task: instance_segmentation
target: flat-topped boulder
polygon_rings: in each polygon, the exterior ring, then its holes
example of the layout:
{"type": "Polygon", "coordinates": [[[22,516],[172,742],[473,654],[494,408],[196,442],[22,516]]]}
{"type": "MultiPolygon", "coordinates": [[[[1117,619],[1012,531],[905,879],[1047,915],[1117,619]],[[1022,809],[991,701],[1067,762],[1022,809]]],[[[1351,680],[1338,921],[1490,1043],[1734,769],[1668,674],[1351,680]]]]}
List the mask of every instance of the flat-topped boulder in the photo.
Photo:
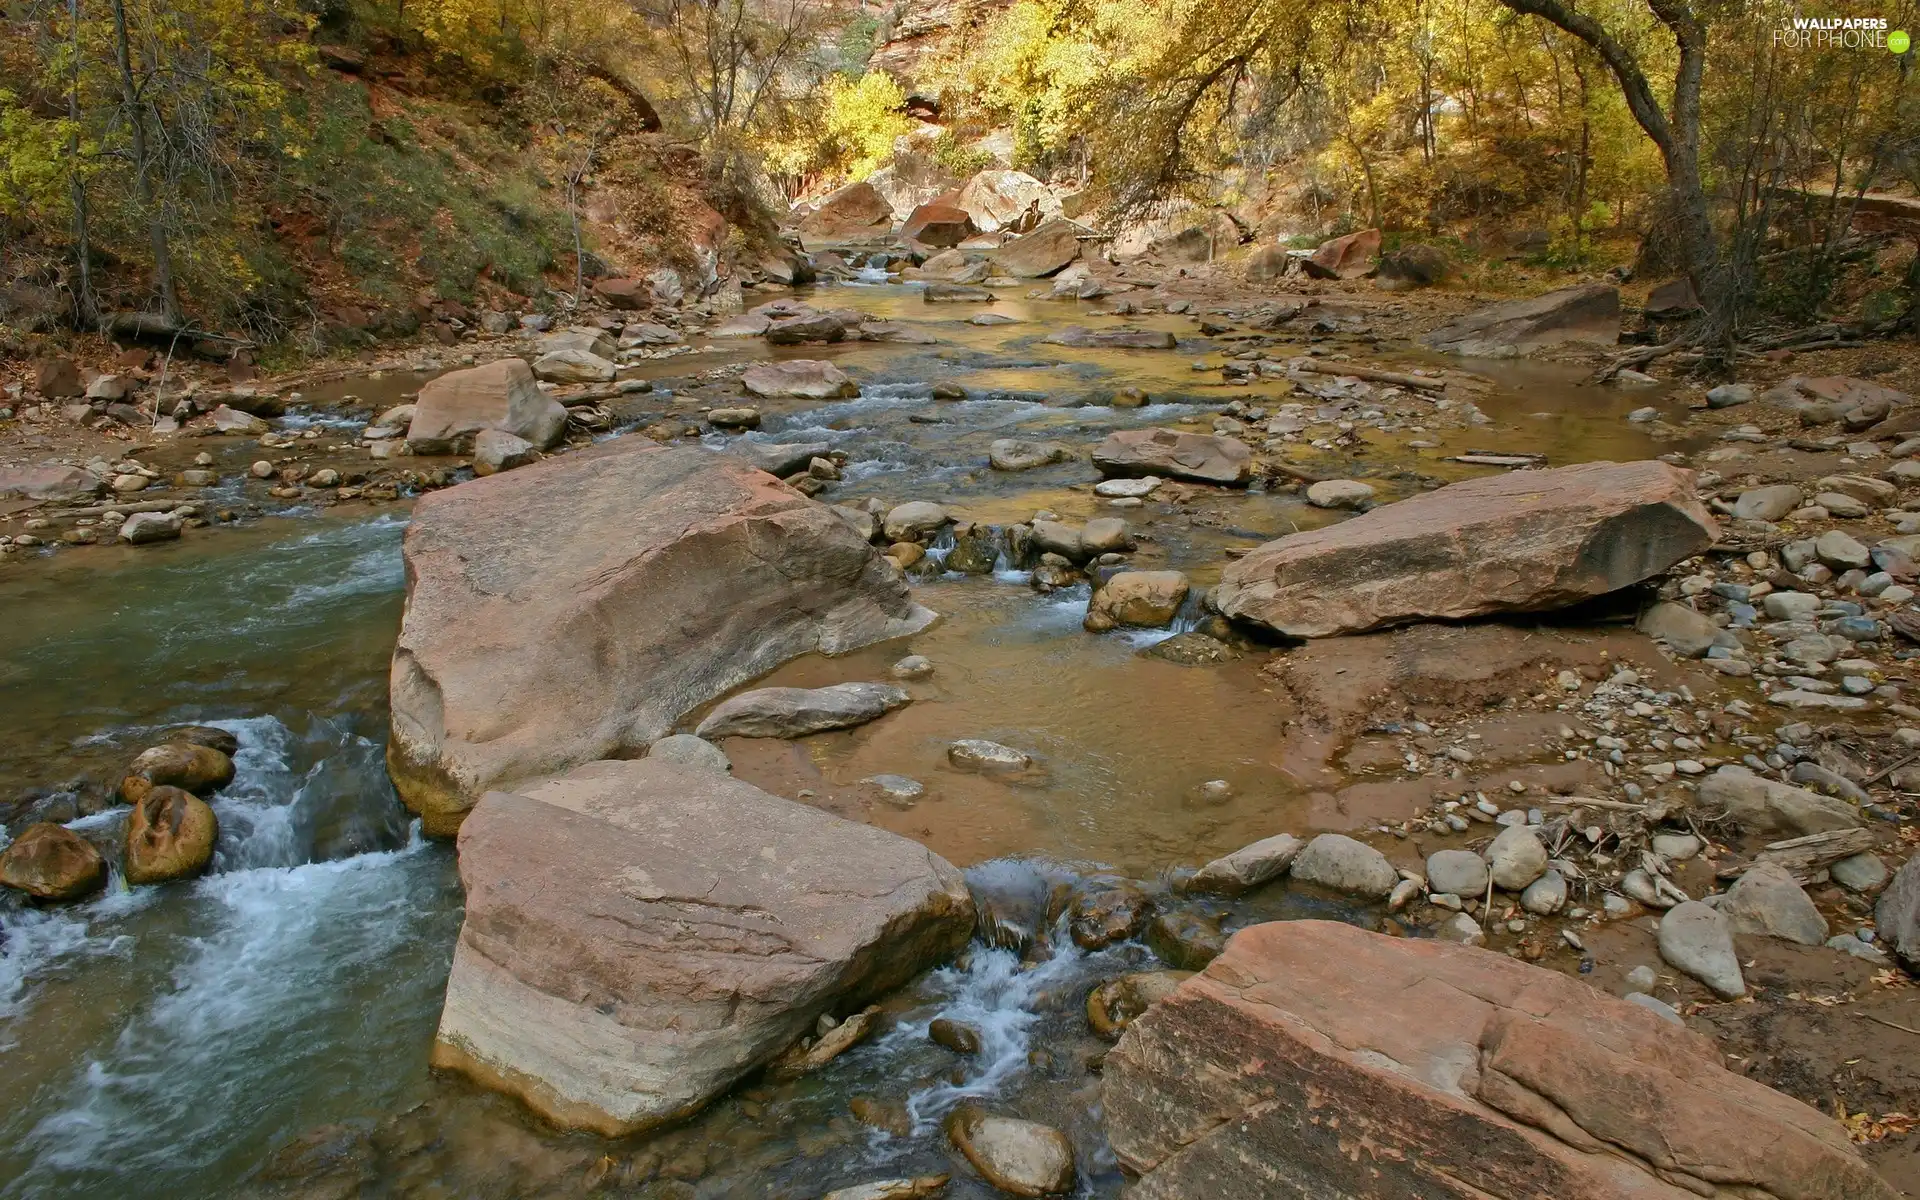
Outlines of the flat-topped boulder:
{"type": "Polygon", "coordinates": [[[1130,1178],[1129,1200],[1210,1200],[1230,1196],[1321,1196],[1446,1198],[1561,1197],[1585,1200],[1689,1200],[1697,1196],[1763,1195],[1811,1200],[1892,1200],[1896,1193],[1858,1156],[1838,1122],[1763,1084],[1726,1070],[1711,1039],[1567,976],[1500,955],[1432,939],[1393,939],[1334,922],[1287,921],[1243,928],[1206,969],[1133,1020],[1105,1062],[1103,1091],[1109,1141],[1130,1178]]]}
{"type": "Polygon", "coordinates": [[[1088,231],[1070,221],[1058,217],[1044,221],[1032,230],[1001,246],[994,254],[994,262],[1000,269],[1017,278],[1040,278],[1056,274],[1080,256],[1079,235],[1088,231]]]}
{"type": "Polygon", "coordinates": [[[1221,614],[1290,636],[1305,638],[1336,636],[1425,620],[1449,620],[1559,608],[1652,578],[1714,543],[1718,526],[1694,495],[1693,472],[1654,461],[1620,464],[1601,462],[1548,470],[1523,471],[1462,482],[1384,506],[1338,524],[1276,539],[1226,566],[1213,598],[1221,614]]]}
{"type": "Polygon", "coordinates": [[[47,463],[33,466],[0,466],[0,498],[71,502],[97,496],[107,488],[104,480],[81,468],[57,463],[47,463]]]}
{"type": "Polygon", "coordinates": [[[1216,435],[1191,433],[1162,428],[1117,431],[1108,435],[1093,452],[1093,464],[1107,477],[1170,477],[1228,486],[1244,486],[1252,480],[1252,452],[1239,440],[1216,435]]]}
{"type": "Polygon", "coordinates": [[[764,398],[829,399],[856,396],[859,389],[845,373],[831,363],[821,360],[793,359],[760,363],[748,369],[741,377],[742,387],[750,394],[764,398]]]}
{"type": "Polygon", "coordinates": [[[532,369],[522,359],[510,358],[438,376],[421,387],[405,439],[417,454],[461,453],[471,448],[475,434],[485,429],[496,429],[523,439],[538,449],[550,449],[565,434],[567,410],[538,387],[532,369]]]}
{"type": "Polygon", "coordinates": [[[1428,333],[1424,340],[1437,350],[1473,357],[1510,357],[1524,355],[1537,348],[1573,341],[1611,345],[1617,342],[1620,329],[1619,289],[1609,285],[1587,284],[1556,290],[1539,296],[1497,304],[1458,318],[1428,333]]]}
{"type": "Polygon", "coordinates": [[[601,758],[638,753],[694,710],[804,652],[835,654],[921,629],[934,615],[911,600],[904,579],[836,513],[727,454],[621,439],[423,496],[403,541],[408,593],[390,679],[392,729],[387,764],[401,797],[434,836],[450,836],[481,793],[601,758]]]}
{"type": "Polygon", "coordinates": [[[686,1117],[814,1030],[821,1015],[844,1017],[960,951],[971,935],[975,914],[959,871],[916,842],[776,797],[716,771],[649,759],[591,763],[517,793],[491,792],[476,806],[459,833],[459,869],[467,903],[433,1053],[433,1063],[518,1097],[541,1116],[563,1127],[619,1136],[686,1117]]]}

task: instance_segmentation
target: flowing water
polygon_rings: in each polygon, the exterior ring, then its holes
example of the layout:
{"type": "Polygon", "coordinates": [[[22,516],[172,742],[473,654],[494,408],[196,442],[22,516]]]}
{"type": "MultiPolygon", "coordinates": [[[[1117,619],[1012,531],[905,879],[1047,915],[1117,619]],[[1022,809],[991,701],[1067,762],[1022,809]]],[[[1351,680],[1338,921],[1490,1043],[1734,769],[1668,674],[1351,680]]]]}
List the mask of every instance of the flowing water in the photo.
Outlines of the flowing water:
{"type": "MultiPolygon", "coordinates": [[[[746,1087],[685,1129],[622,1144],[543,1132],[503,1101],[431,1075],[425,1065],[462,902],[450,847],[420,842],[383,773],[386,665],[401,606],[400,514],[285,512],[164,547],[76,551],[0,572],[0,790],[9,829],[52,818],[112,847],[125,815],[106,801],[119,767],[173,724],[217,724],[239,738],[236,780],[213,800],[222,831],[212,872],[192,883],[129,890],[120,879],[91,903],[47,910],[0,901],[0,1197],[196,1197],[235,1194],[448,1196],[579,1195],[587,1170],[636,1195],[803,1197],[877,1176],[952,1169],[938,1121],[966,1098],[1062,1125],[1079,1145],[1084,1195],[1118,1195],[1119,1178],[1101,1136],[1083,997],[1091,982],[1153,963],[1137,943],[1084,954],[1034,913],[1043,948],[1028,958],[984,946],[888,1001],[890,1029],[808,1079],[746,1087]],[[927,1022],[944,1013],[981,1029],[983,1053],[963,1063],[925,1039],[927,1022]]],[[[730,744],[742,777],[917,837],[965,868],[981,894],[1028,898],[1095,871],[1145,879],[1278,830],[1331,826],[1274,751],[1284,724],[1252,659],[1196,670],[1140,654],[1164,633],[1084,634],[1085,587],[1039,596],[1017,571],[967,578],[931,570],[915,584],[944,621],[910,642],[787,665],[772,682],[810,684],[873,678],[909,650],[938,664],[915,704],[866,729],[789,744],[730,744]],[[1044,770],[1014,786],[946,770],[942,750],[955,737],[988,737],[1035,751],[1044,770]],[[910,808],[875,801],[860,781],[877,773],[910,774],[929,788],[910,808]]],[[[863,382],[858,400],[769,406],[762,441],[828,440],[851,460],[832,501],[939,499],[974,521],[1017,522],[1046,507],[1072,519],[1108,514],[1083,460],[1010,476],[985,469],[986,444],[1004,435],[1091,443],[1107,431],[1213,414],[1230,399],[1272,405],[1274,386],[1224,389],[1188,364],[1211,348],[1182,317],[1132,320],[1181,334],[1179,352],[1072,350],[1039,340],[1062,323],[1112,324],[1059,304],[993,304],[1018,324],[973,326],[978,306],[927,306],[909,286],[834,288],[823,300],[918,324],[941,338],[936,346],[862,344],[793,354],[832,357],[863,382]],[[1152,402],[1134,410],[1103,404],[1122,388],[1142,388],[1152,402]],[[962,401],[931,400],[938,381],[966,388],[962,401]]],[[[1622,415],[1645,397],[1573,391],[1554,369],[1507,367],[1480,403],[1495,425],[1448,436],[1446,450],[1409,448],[1415,428],[1368,433],[1363,459],[1387,496],[1468,470],[1440,460],[1477,442],[1548,453],[1555,462],[1659,453],[1622,415]]],[[[1149,536],[1136,560],[1213,582],[1224,551],[1328,520],[1292,495],[1258,491],[1126,512],[1149,536]]],[[[702,384],[696,373],[767,352],[758,341],[656,363],[663,390],[641,397],[625,424],[669,416],[732,385],[702,384]]],[[[405,372],[314,387],[284,426],[341,432],[336,406],[398,403],[425,376],[405,372]]],[[[1285,895],[1222,910],[1229,926],[1315,910],[1285,895]]],[[[949,1196],[988,1194],[957,1175],[949,1196]]]]}

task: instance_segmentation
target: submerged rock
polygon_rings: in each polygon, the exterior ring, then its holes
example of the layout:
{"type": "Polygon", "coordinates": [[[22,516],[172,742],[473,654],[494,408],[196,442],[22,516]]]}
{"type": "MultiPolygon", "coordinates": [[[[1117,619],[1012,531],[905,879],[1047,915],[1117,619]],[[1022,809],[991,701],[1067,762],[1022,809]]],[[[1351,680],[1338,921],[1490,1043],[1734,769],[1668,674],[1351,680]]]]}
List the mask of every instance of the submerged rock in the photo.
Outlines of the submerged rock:
{"type": "Polygon", "coordinates": [[[977,1054],[981,1047],[981,1037],[979,1031],[973,1027],[946,1017],[934,1019],[929,1025],[928,1034],[930,1040],[958,1054],[969,1055],[977,1054]]]}
{"type": "Polygon", "coordinates": [[[948,750],[948,760],[954,767],[988,773],[1017,773],[1031,766],[1034,760],[1025,752],[997,743],[980,739],[962,739],[951,744],[948,750]]]}
{"type": "Polygon", "coordinates": [[[1176,336],[1170,331],[1160,331],[1125,328],[1093,330],[1078,326],[1072,326],[1043,337],[1043,342],[1075,348],[1136,349],[1174,349],[1177,345],[1176,336]]]}
{"type": "Polygon", "coordinates": [[[1199,970],[1220,954],[1226,942],[1221,916],[1186,909],[1158,912],[1147,925],[1144,940],[1154,955],[1176,970],[1199,970]]]}
{"type": "Polygon", "coordinates": [[[820,1200],[926,1200],[941,1193],[950,1179],[946,1174],[881,1180],[831,1191],[820,1200]]]}
{"type": "Polygon", "coordinates": [[[1068,912],[1069,934],[1074,943],[1084,949],[1095,950],[1135,936],[1145,924],[1152,911],[1152,902],[1139,886],[1127,881],[1107,879],[1094,881],[1076,893],[1068,912]]]}
{"type": "Polygon", "coordinates": [[[460,831],[459,866],[467,903],[433,1055],[434,1063],[516,1096],[555,1124],[615,1137],[689,1116],[725,1089],[813,1031],[821,1014],[854,1009],[956,953],[971,935],[974,910],[964,880],[954,868],[912,841],[768,794],[722,775],[664,761],[594,762],[515,794],[497,791],[484,797],[460,831]]]}
{"type": "Polygon", "coordinates": [[[833,509],[806,499],[744,463],[703,449],[670,449],[626,438],[421,497],[403,542],[409,592],[390,678],[392,725],[387,764],[400,795],[433,836],[450,836],[480,793],[598,758],[636,752],[668,734],[686,713],[801,653],[838,653],[919,630],[934,616],[912,601],[905,582],[833,509]]]}
{"type": "Polygon", "coordinates": [[[1859,1156],[1836,1121],[1763,1084],[1726,1070],[1712,1040],[1573,978],[1481,950],[1424,939],[1390,939],[1335,922],[1286,920],[1242,929],[1211,967],[1134,1021],[1105,1061],[1103,1095],[1108,1137],[1137,1197],[1171,1200],[1287,1195],[1392,1197],[1547,1196],[1604,1200],[1689,1200],[1738,1179],[1756,1193],[1819,1200],[1891,1200],[1893,1192],[1859,1156]]]}
{"type": "Polygon", "coordinates": [[[758,689],[736,696],[718,705],[701,723],[695,733],[706,740],[724,737],[795,738],[866,724],[910,702],[912,698],[904,689],[886,684],[855,682],[813,689],[775,687],[758,689]]]}
{"type": "Polygon", "coordinates": [[[1463,482],[1378,508],[1351,520],[1269,542],[1227,566],[1212,596],[1219,612],[1296,638],[1330,637],[1423,620],[1449,620],[1562,607],[1654,577],[1713,543],[1718,527],[1693,495],[1692,473],[1654,461],[1624,464],[1602,463],[1494,476],[1463,482]]]}
{"type": "Polygon", "coordinates": [[[126,828],[124,872],[129,884],[157,883],[199,875],[210,864],[218,834],[218,820],[208,804],[175,786],[155,786],[133,805],[126,828]]]}
{"type": "Polygon", "coordinates": [[[0,853],[0,885],[20,890],[40,901],[70,901],[84,898],[105,887],[109,873],[103,856],[89,841],[62,825],[50,821],[30,825],[0,853]]]}

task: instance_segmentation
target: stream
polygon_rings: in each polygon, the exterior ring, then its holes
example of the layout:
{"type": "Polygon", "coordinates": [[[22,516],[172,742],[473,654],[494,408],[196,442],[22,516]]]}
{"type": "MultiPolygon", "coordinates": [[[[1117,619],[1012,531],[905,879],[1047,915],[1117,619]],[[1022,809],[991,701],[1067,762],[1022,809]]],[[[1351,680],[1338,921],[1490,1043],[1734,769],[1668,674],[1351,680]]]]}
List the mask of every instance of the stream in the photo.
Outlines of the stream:
{"type": "MultiPolygon", "coordinates": [[[[904,652],[926,654],[938,667],[915,704],[871,726],[790,743],[730,743],[741,777],[919,839],[960,866],[997,911],[1024,913],[1037,940],[1024,953],[984,945],[886,1001],[887,1032],[794,1083],[750,1082],[686,1127],[618,1144],[541,1129],[506,1102],[426,1069],[462,903],[451,845],[422,842],[384,775],[387,664],[402,605],[402,509],[288,509],[166,546],[66,553],[0,574],[0,790],[11,831],[51,818],[107,846],[119,838],[126,809],[105,804],[121,766],[170,725],[215,724],[239,738],[236,780],[213,799],[221,834],[212,870],[195,882],[129,890],[118,876],[100,899],[38,910],[9,895],[0,910],[0,1197],[578,1196],[597,1170],[611,1195],[810,1197],[872,1178],[954,1170],[939,1120],[966,1098],[1058,1125],[1077,1142],[1083,1196],[1118,1196],[1121,1178],[1102,1137],[1084,995],[1094,982],[1154,964],[1138,942],[1085,953],[1064,935],[1052,896],[1061,884],[1112,871],[1155,887],[1162,873],[1278,831],[1336,827],[1271,751],[1282,734],[1254,659],[1195,669],[1141,653],[1169,632],[1083,633],[1086,588],[1037,595],[1021,573],[915,575],[918,597],[944,619],[910,641],[787,664],[766,682],[808,686],[875,677],[904,652]],[[944,769],[943,747],[956,736],[1008,740],[1040,751],[1047,776],[1013,789],[944,769]],[[860,780],[889,771],[928,781],[929,795],[908,809],[863,799],[860,780]],[[926,1040],[927,1022],[946,1014],[982,1031],[982,1053],[963,1061],[926,1040]],[[1201,790],[1211,780],[1228,782],[1225,803],[1201,790]]],[[[738,395],[735,383],[701,383],[697,373],[767,355],[831,358],[863,385],[857,400],[766,403],[760,441],[830,441],[850,462],[827,501],[935,499],[976,522],[1013,523],[1048,508],[1074,521],[1109,514],[1084,460],[1008,475],[985,467],[994,437],[1056,438],[1082,449],[1108,432],[1280,401],[1276,384],[1228,388],[1190,363],[1219,356],[1182,316],[1130,317],[1129,326],[1179,332],[1178,351],[1075,350],[1040,341],[1062,325],[1115,323],[1058,301],[992,304],[1015,324],[971,325],[983,305],[927,305],[912,285],[819,288],[805,298],[923,327],[940,342],[771,349],[753,338],[653,364],[661,384],[621,426],[698,413],[686,401],[738,395]],[[1121,387],[1147,391],[1146,407],[1106,406],[1121,387]],[[965,401],[932,400],[938,382],[965,387],[965,401]]],[[[1543,452],[1554,462],[1651,457],[1669,449],[1623,419],[1630,409],[1673,402],[1653,392],[1574,390],[1570,370],[1503,364],[1478,402],[1492,422],[1415,449],[1416,429],[1367,430],[1361,463],[1386,500],[1476,470],[1441,460],[1471,446],[1543,452]]],[[[1213,583],[1226,551],[1333,519],[1292,493],[1209,493],[1195,509],[1148,505],[1121,512],[1150,535],[1136,561],[1213,583]]],[[[346,394],[377,409],[417,388],[421,375],[399,373],[315,388],[285,427],[305,428],[346,394]]],[[[1221,905],[1229,928],[1282,916],[1364,916],[1287,893],[1221,905]]],[[[1403,368],[1437,361],[1354,348],[1355,358],[1403,368]]],[[[994,1194],[961,1170],[945,1194],[966,1199],[994,1194]]],[[[244,471],[245,445],[223,447],[222,475],[244,471]]]]}

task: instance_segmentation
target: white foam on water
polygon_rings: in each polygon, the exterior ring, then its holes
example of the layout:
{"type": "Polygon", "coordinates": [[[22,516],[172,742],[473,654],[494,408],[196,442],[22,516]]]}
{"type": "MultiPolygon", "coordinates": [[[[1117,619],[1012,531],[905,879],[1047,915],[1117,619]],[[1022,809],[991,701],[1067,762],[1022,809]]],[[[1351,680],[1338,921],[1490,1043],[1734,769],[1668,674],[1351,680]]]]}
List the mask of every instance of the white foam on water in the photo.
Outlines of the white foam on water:
{"type": "Polygon", "coordinates": [[[359,431],[370,423],[368,419],[315,412],[307,409],[293,409],[276,419],[281,428],[292,431],[302,431],[312,428],[359,431]]]}
{"type": "Polygon", "coordinates": [[[992,1097],[1028,1068],[1032,1028],[1042,1019],[1034,1006],[1043,993],[1072,981],[1081,973],[1085,956],[1067,937],[1059,937],[1053,957],[1024,970],[1017,953],[975,944],[965,969],[947,968],[934,972],[926,983],[940,998],[939,1008],[923,1013],[923,1018],[897,1025],[879,1045],[882,1052],[925,1041],[931,1021],[944,1016],[972,1028],[980,1034],[981,1050],[966,1063],[968,1074],[960,1083],[944,1081],[909,1094],[905,1105],[916,1134],[928,1133],[945,1113],[965,1100],[992,1097]]]}
{"type": "MultiPolygon", "coordinates": [[[[103,895],[85,904],[43,909],[23,907],[7,916],[4,928],[4,942],[0,944],[0,1050],[13,1049],[16,1040],[10,1021],[30,1005],[32,984],[50,973],[91,959],[132,954],[136,939],[100,927],[145,908],[156,895],[151,889],[128,890],[116,873],[103,895]]],[[[80,829],[82,822],[74,822],[70,827],[80,829]]]]}
{"type": "Polygon", "coordinates": [[[1037,603],[1020,616],[1015,624],[1029,629],[1046,632],[1061,631],[1079,632],[1089,607],[1091,592],[1090,584],[1077,584],[1037,598],[1037,603]]]}
{"type": "Polygon", "coordinates": [[[407,847],[330,862],[240,870],[205,876],[191,887],[193,936],[166,989],[138,1004],[106,1053],[80,1066],[51,1111],[40,1117],[19,1144],[33,1163],[7,1194],[32,1195],[69,1173],[106,1171],[124,1181],[152,1172],[176,1178],[216,1162],[265,1107],[288,1102],[286,1080],[326,1056],[354,1053],[335,1026],[365,1002],[364,989],[408,942],[422,936],[419,889],[425,873],[414,866],[424,847],[417,830],[407,847]]]}
{"type": "Polygon", "coordinates": [[[210,802],[220,823],[220,837],[213,870],[221,871],[270,866],[293,866],[305,861],[308,853],[296,825],[298,790],[292,763],[294,735],[280,720],[270,716],[207,722],[233,734],[240,744],[233,756],[236,778],[210,802]]]}
{"type": "Polygon", "coordinates": [[[320,604],[343,598],[396,592],[404,588],[404,566],[398,544],[398,533],[406,527],[409,519],[397,514],[384,514],[372,520],[316,532],[291,543],[286,550],[299,555],[315,549],[347,549],[352,554],[334,569],[334,577],[326,582],[299,584],[288,593],[285,604],[296,607],[320,604]]]}
{"type": "Polygon", "coordinates": [[[843,479],[848,482],[859,482],[886,475],[901,473],[912,469],[912,464],[899,461],[883,459],[867,459],[848,463],[841,471],[843,479]]]}

